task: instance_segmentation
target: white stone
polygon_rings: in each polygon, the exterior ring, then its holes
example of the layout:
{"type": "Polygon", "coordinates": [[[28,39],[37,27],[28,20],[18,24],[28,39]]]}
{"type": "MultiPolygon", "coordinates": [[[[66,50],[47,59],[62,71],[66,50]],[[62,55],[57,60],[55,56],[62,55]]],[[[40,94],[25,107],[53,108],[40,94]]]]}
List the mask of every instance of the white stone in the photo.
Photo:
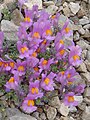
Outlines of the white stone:
{"type": "Polygon", "coordinates": [[[52,1],[46,1],[48,2],[43,2],[43,5],[47,6],[51,5],[55,5],[56,4],[52,1]]]}
{"type": "Polygon", "coordinates": [[[69,109],[67,105],[66,107],[64,103],[62,103],[60,109],[59,107],[58,112],[64,116],[67,116],[69,113],[69,109]]]}
{"type": "Polygon", "coordinates": [[[85,34],[85,30],[82,28],[78,30],[81,35],[84,35],[85,34]]]}
{"type": "Polygon", "coordinates": [[[4,33],[4,38],[5,36],[6,40],[13,41],[17,41],[18,40],[17,33],[19,27],[14,24],[13,22],[6,20],[2,20],[1,23],[1,29],[4,33]]]}
{"type": "Polygon", "coordinates": [[[47,10],[45,11],[52,15],[55,14],[58,9],[58,7],[54,5],[52,5],[48,6],[45,10],[47,10]]]}
{"type": "Polygon", "coordinates": [[[77,112],[77,108],[73,106],[69,108],[69,112],[73,112],[71,113],[77,112]]]}
{"type": "Polygon", "coordinates": [[[83,99],[83,96],[74,96],[74,100],[77,101],[78,101],[79,104],[82,103],[83,99]]]}
{"type": "Polygon", "coordinates": [[[76,70],[82,72],[87,72],[86,66],[84,62],[81,63],[83,64],[80,64],[79,68],[76,70]]]}
{"type": "Polygon", "coordinates": [[[83,40],[81,40],[76,43],[76,44],[80,46],[82,49],[83,50],[87,49],[89,45],[83,40]]]}
{"type": "Polygon", "coordinates": [[[72,13],[75,14],[79,11],[80,8],[79,3],[70,2],[69,6],[71,10],[72,13]]]}
{"type": "Polygon", "coordinates": [[[79,19],[79,23],[82,25],[88,24],[90,22],[88,18],[86,17],[81,18],[83,19],[79,19]]]}
{"type": "Polygon", "coordinates": [[[33,5],[38,5],[38,9],[42,9],[42,0],[28,0],[28,2],[24,3],[24,7],[25,5],[28,9],[32,9],[33,5]]]}

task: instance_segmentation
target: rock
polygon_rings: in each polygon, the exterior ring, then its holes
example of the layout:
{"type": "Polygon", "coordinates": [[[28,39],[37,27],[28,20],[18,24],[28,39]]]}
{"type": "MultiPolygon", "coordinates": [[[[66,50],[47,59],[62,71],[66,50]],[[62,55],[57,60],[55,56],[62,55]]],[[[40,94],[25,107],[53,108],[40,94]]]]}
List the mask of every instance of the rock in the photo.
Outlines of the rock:
{"type": "Polygon", "coordinates": [[[32,9],[33,5],[38,5],[38,9],[42,9],[42,0],[28,0],[28,2],[25,2],[23,7],[25,7],[29,9],[32,9]]]}
{"type": "Polygon", "coordinates": [[[88,25],[83,26],[84,29],[90,29],[90,24],[86,24],[88,25]]]}
{"type": "Polygon", "coordinates": [[[83,26],[79,25],[72,24],[72,30],[76,31],[77,30],[81,29],[81,27],[83,26]]]}
{"type": "Polygon", "coordinates": [[[87,59],[90,63],[90,51],[87,51],[87,59]]]}
{"type": "Polygon", "coordinates": [[[77,71],[82,72],[87,72],[86,66],[84,62],[83,61],[81,65],[80,63],[80,65],[77,70],[77,71]]]}
{"type": "Polygon", "coordinates": [[[79,19],[79,24],[84,25],[88,24],[89,23],[89,19],[87,17],[83,17],[85,18],[79,19]]]}
{"type": "Polygon", "coordinates": [[[65,117],[61,116],[59,120],[68,120],[68,117],[65,117]]]}
{"type": "Polygon", "coordinates": [[[49,107],[46,112],[48,120],[54,120],[56,116],[57,112],[57,110],[55,108],[51,107],[49,107]]]}
{"type": "Polygon", "coordinates": [[[18,26],[16,26],[13,22],[6,20],[2,20],[1,23],[1,29],[4,33],[4,38],[5,36],[6,40],[13,41],[17,41],[18,39],[17,35],[16,35],[18,30],[18,26]]]}
{"type": "Polygon", "coordinates": [[[75,23],[73,24],[77,25],[79,24],[79,18],[77,16],[73,16],[69,18],[75,23]]]}
{"type": "Polygon", "coordinates": [[[90,98],[90,87],[87,87],[86,89],[85,87],[84,96],[90,98]]]}
{"type": "Polygon", "coordinates": [[[82,116],[82,120],[90,120],[90,105],[88,108],[87,105],[85,110],[86,111],[84,111],[82,116]]]}
{"type": "Polygon", "coordinates": [[[83,80],[83,81],[87,81],[85,82],[90,85],[90,73],[88,72],[86,73],[82,73],[80,74],[83,80]]]}
{"type": "Polygon", "coordinates": [[[85,34],[85,30],[82,28],[78,30],[81,35],[84,35],[85,34]]]}
{"type": "Polygon", "coordinates": [[[2,16],[1,11],[0,13],[0,22],[2,18],[2,16]]]}
{"type": "Polygon", "coordinates": [[[85,84],[85,80],[83,79],[84,78],[79,75],[78,75],[76,76],[75,77],[76,80],[74,81],[74,85],[83,84],[85,84]]]}
{"type": "Polygon", "coordinates": [[[85,10],[81,7],[81,8],[78,13],[79,14],[77,14],[79,18],[83,17],[86,13],[85,14],[85,10]]]}
{"type": "Polygon", "coordinates": [[[48,104],[53,107],[58,108],[60,108],[61,104],[58,96],[54,97],[53,96],[48,104]]]}
{"type": "Polygon", "coordinates": [[[52,15],[55,14],[58,9],[58,7],[54,5],[52,5],[48,6],[45,10],[47,10],[45,11],[52,15]]]}
{"type": "Polygon", "coordinates": [[[87,49],[89,45],[82,39],[75,44],[79,45],[82,49],[83,50],[87,49]]]}
{"type": "Polygon", "coordinates": [[[77,31],[74,35],[74,41],[78,41],[80,37],[79,33],[77,31]]]}
{"type": "Polygon", "coordinates": [[[75,14],[79,11],[80,7],[78,3],[70,2],[69,6],[72,13],[75,14]]]}
{"type": "Polygon", "coordinates": [[[46,116],[45,113],[42,113],[40,116],[40,117],[42,120],[46,120],[46,116]]]}
{"type": "Polygon", "coordinates": [[[13,10],[16,8],[16,0],[4,0],[4,4],[7,4],[5,5],[9,8],[8,9],[12,11],[13,10]]]}
{"type": "Polygon", "coordinates": [[[4,0],[4,3],[7,4],[16,2],[16,0],[4,0]]]}
{"type": "Polygon", "coordinates": [[[0,4],[0,13],[4,12],[3,11],[3,9],[7,9],[7,8],[6,4],[2,3],[4,4],[0,4]]]}
{"type": "Polygon", "coordinates": [[[82,54],[81,56],[84,61],[86,59],[87,51],[87,50],[83,50],[82,53],[82,54]]]}
{"type": "Polygon", "coordinates": [[[17,115],[10,117],[9,120],[37,120],[37,119],[29,115],[23,114],[17,114],[17,115]]]}
{"type": "Polygon", "coordinates": [[[16,9],[12,12],[11,16],[12,20],[13,21],[15,25],[19,26],[21,21],[23,21],[24,18],[20,11],[17,9],[16,9]]]}
{"type": "Polygon", "coordinates": [[[39,112],[35,112],[31,115],[34,117],[38,120],[39,120],[39,112]]]}
{"type": "Polygon", "coordinates": [[[78,105],[78,107],[80,110],[84,111],[86,106],[86,103],[82,102],[82,103],[78,105]]]}
{"type": "Polygon", "coordinates": [[[2,113],[0,111],[0,120],[2,119],[2,113]]]}
{"type": "Polygon", "coordinates": [[[90,63],[87,59],[85,62],[88,72],[89,71],[90,73],[90,63]]]}
{"type": "Polygon", "coordinates": [[[69,117],[68,120],[76,120],[72,117],[69,117]]]}
{"type": "Polygon", "coordinates": [[[69,108],[69,112],[73,113],[76,112],[77,112],[77,108],[73,106],[69,108]]]}
{"type": "Polygon", "coordinates": [[[83,99],[83,96],[74,96],[75,101],[78,101],[79,104],[82,103],[83,99]]]}
{"type": "Polygon", "coordinates": [[[90,106],[90,99],[86,97],[85,99],[84,97],[84,102],[90,106]]]}
{"type": "Polygon", "coordinates": [[[65,106],[64,103],[62,103],[60,109],[59,107],[58,112],[64,116],[67,116],[69,114],[69,110],[68,106],[65,106]]]}
{"type": "Polygon", "coordinates": [[[56,4],[52,1],[45,1],[47,2],[43,2],[43,5],[47,6],[54,5],[56,4]]]}
{"type": "Polygon", "coordinates": [[[70,10],[68,6],[67,6],[63,8],[64,15],[68,17],[70,17],[70,10]]]}

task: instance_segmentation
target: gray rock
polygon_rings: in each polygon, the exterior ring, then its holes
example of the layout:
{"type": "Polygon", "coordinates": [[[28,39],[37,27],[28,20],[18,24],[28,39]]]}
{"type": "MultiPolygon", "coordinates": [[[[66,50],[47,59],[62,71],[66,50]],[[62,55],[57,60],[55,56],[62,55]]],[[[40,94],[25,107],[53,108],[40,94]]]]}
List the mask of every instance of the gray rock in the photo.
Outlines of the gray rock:
{"type": "Polygon", "coordinates": [[[29,115],[23,114],[17,114],[17,115],[10,117],[9,120],[37,120],[37,119],[29,115]]]}
{"type": "Polygon", "coordinates": [[[47,6],[54,5],[56,4],[52,1],[45,1],[47,2],[43,2],[43,5],[47,6]]]}
{"type": "Polygon", "coordinates": [[[2,113],[0,111],[0,120],[2,119],[2,113]]]}
{"type": "Polygon", "coordinates": [[[25,2],[23,7],[25,7],[29,9],[32,9],[33,5],[38,5],[38,9],[42,9],[42,0],[27,0],[29,1],[25,2]]]}
{"type": "Polygon", "coordinates": [[[35,112],[31,115],[34,117],[38,120],[39,120],[39,112],[35,112]]]}
{"type": "Polygon", "coordinates": [[[79,109],[83,111],[85,110],[86,104],[87,103],[82,102],[82,103],[78,105],[79,109]]]}
{"type": "Polygon", "coordinates": [[[17,35],[16,35],[18,30],[18,26],[16,26],[13,22],[6,20],[2,20],[1,23],[1,29],[4,33],[4,38],[5,36],[6,40],[13,41],[17,41],[18,39],[17,35]]]}
{"type": "Polygon", "coordinates": [[[78,41],[76,44],[80,46],[82,49],[83,50],[87,49],[89,45],[82,39],[83,40],[78,41]]]}
{"type": "Polygon", "coordinates": [[[68,106],[65,106],[64,103],[62,103],[60,109],[59,107],[58,112],[64,116],[67,116],[69,114],[69,110],[68,106]]]}
{"type": "Polygon", "coordinates": [[[11,16],[12,20],[13,21],[15,25],[19,26],[21,21],[23,21],[24,17],[23,16],[18,9],[16,9],[12,12],[11,16]]]}
{"type": "Polygon", "coordinates": [[[70,2],[69,6],[72,13],[75,14],[79,11],[80,7],[80,5],[78,3],[70,2]]]}
{"type": "Polygon", "coordinates": [[[90,22],[88,18],[83,18],[79,20],[79,22],[81,25],[85,25],[89,23],[90,22]]]}
{"type": "Polygon", "coordinates": [[[86,66],[84,62],[83,61],[81,65],[80,63],[79,69],[78,67],[77,71],[82,72],[87,72],[86,66]]]}
{"type": "Polygon", "coordinates": [[[86,111],[84,111],[82,116],[82,120],[90,120],[90,105],[88,108],[87,105],[85,110],[86,111]]]}
{"type": "Polygon", "coordinates": [[[80,74],[84,82],[85,80],[88,86],[89,84],[90,86],[90,73],[88,72],[86,73],[82,73],[80,74]]]}
{"type": "Polygon", "coordinates": [[[84,9],[81,7],[77,15],[78,15],[79,18],[83,17],[86,13],[84,9]]]}
{"type": "Polygon", "coordinates": [[[57,110],[53,107],[49,107],[47,110],[47,114],[46,112],[48,120],[54,120],[56,116],[57,112],[57,110]]]}
{"type": "Polygon", "coordinates": [[[87,51],[87,59],[90,63],[90,51],[87,51]]]}
{"type": "Polygon", "coordinates": [[[77,31],[74,35],[74,41],[78,41],[80,37],[79,33],[77,31]]]}
{"type": "Polygon", "coordinates": [[[82,28],[78,30],[81,35],[84,35],[85,34],[85,30],[82,28]]]}
{"type": "Polygon", "coordinates": [[[85,87],[84,96],[90,98],[90,87],[87,87],[86,89],[85,87]]]}
{"type": "Polygon", "coordinates": [[[84,97],[84,102],[90,106],[90,99],[86,97],[85,99],[84,97]]]}
{"type": "Polygon", "coordinates": [[[83,26],[84,29],[90,29],[90,24],[86,24],[88,25],[83,26]]]}
{"type": "Polygon", "coordinates": [[[60,108],[61,104],[58,96],[54,97],[53,96],[49,103],[49,105],[56,108],[60,108]]]}
{"type": "Polygon", "coordinates": [[[52,5],[48,6],[45,10],[47,10],[45,11],[52,15],[55,14],[58,9],[58,7],[54,5],[52,5]]]}
{"type": "Polygon", "coordinates": [[[40,117],[42,120],[46,120],[46,116],[45,113],[42,113],[40,116],[40,117]]]}
{"type": "Polygon", "coordinates": [[[64,15],[68,17],[70,17],[70,10],[68,6],[67,6],[63,8],[64,15]]]}
{"type": "Polygon", "coordinates": [[[75,101],[78,101],[79,104],[82,103],[83,99],[83,96],[74,96],[75,101]]]}
{"type": "Polygon", "coordinates": [[[89,71],[90,73],[90,63],[87,59],[85,62],[88,72],[89,71]]]}
{"type": "Polygon", "coordinates": [[[86,59],[87,51],[87,50],[83,50],[82,53],[82,54],[81,56],[84,61],[86,59]]]}

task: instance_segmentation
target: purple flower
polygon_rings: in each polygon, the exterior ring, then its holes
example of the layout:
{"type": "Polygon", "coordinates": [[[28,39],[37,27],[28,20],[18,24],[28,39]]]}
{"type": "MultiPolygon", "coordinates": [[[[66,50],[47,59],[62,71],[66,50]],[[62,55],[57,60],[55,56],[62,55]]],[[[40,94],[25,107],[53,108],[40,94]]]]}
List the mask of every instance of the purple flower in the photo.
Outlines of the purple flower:
{"type": "Polygon", "coordinates": [[[19,40],[26,39],[28,39],[28,35],[26,31],[26,28],[24,26],[20,26],[17,33],[19,40]]]}
{"type": "Polygon", "coordinates": [[[66,94],[64,100],[64,104],[67,106],[77,106],[78,105],[78,101],[75,101],[74,95],[75,96],[74,92],[70,92],[66,94]]]}
{"type": "Polygon", "coordinates": [[[82,52],[81,48],[77,45],[75,46],[70,47],[69,59],[69,63],[74,66],[76,65],[80,65],[82,61],[80,58],[81,52],[82,52]]]}
{"type": "Polygon", "coordinates": [[[29,85],[29,93],[31,96],[35,96],[35,99],[40,98],[44,95],[43,94],[40,90],[40,85],[39,87],[40,81],[36,80],[35,82],[30,82],[29,85]]]}
{"type": "Polygon", "coordinates": [[[68,27],[69,21],[70,20],[67,20],[60,32],[62,35],[62,36],[67,37],[73,36],[73,31],[68,27]]]}
{"type": "Polygon", "coordinates": [[[62,47],[57,51],[56,56],[57,59],[61,59],[66,57],[67,53],[64,46],[60,46],[62,47]]]}
{"type": "Polygon", "coordinates": [[[50,65],[54,63],[53,59],[46,60],[43,58],[42,58],[39,63],[39,68],[41,68],[43,70],[49,70],[50,69],[50,65]]]}
{"type": "Polygon", "coordinates": [[[19,85],[19,79],[18,74],[16,74],[12,77],[11,77],[5,85],[6,89],[12,89],[17,90],[17,89],[19,85]]]}
{"type": "Polygon", "coordinates": [[[18,41],[17,44],[17,48],[19,52],[20,53],[19,58],[23,59],[25,56],[26,58],[29,57],[30,53],[31,52],[27,46],[27,43],[25,42],[24,41],[23,45],[21,41],[18,41]]]}
{"type": "Polygon", "coordinates": [[[4,36],[3,32],[0,32],[0,50],[2,50],[3,43],[4,37],[4,36]]]}
{"type": "Polygon", "coordinates": [[[20,5],[20,9],[24,3],[28,1],[26,0],[18,0],[18,4],[20,5]]]}
{"type": "Polygon", "coordinates": [[[47,91],[51,91],[54,90],[54,84],[53,80],[56,75],[56,73],[55,75],[52,71],[47,77],[46,74],[42,74],[42,78],[41,85],[42,88],[47,91]]]}
{"type": "Polygon", "coordinates": [[[37,110],[37,107],[35,105],[35,97],[31,95],[28,95],[25,99],[22,104],[22,109],[27,113],[31,113],[37,110]]]}
{"type": "Polygon", "coordinates": [[[15,74],[17,73],[19,76],[25,75],[26,71],[26,61],[21,62],[18,58],[17,61],[15,69],[12,70],[12,73],[15,74]]]}
{"type": "Polygon", "coordinates": [[[84,92],[85,86],[84,84],[78,84],[80,85],[76,86],[75,91],[75,93],[79,95],[84,92]]]}
{"type": "Polygon", "coordinates": [[[55,14],[57,15],[52,15],[51,18],[52,25],[55,27],[57,27],[60,14],[58,13],[55,14]]]}
{"type": "Polygon", "coordinates": [[[24,26],[26,28],[32,27],[31,26],[33,22],[33,15],[31,10],[29,10],[25,9],[25,15],[24,22],[21,22],[21,26],[24,26]]]}

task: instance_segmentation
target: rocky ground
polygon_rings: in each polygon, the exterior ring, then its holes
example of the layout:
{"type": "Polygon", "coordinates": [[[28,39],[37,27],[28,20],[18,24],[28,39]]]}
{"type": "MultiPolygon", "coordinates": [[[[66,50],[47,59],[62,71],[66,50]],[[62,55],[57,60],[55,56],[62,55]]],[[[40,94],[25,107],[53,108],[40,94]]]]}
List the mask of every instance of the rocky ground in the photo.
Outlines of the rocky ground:
{"type": "MultiPolygon", "coordinates": [[[[77,79],[78,79],[78,82],[87,84],[83,95],[77,98],[80,102],[80,104],[76,107],[69,108],[65,106],[64,105],[64,104],[59,101],[59,96],[52,98],[48,104],[44,106],[44,109],[40,108],[38,108],[37,112],[35,112],[31,115],[27,115],[18,110],[13,104],[11,104],[8,106],[4,96],[2,92],[0,92],[0,107],[4,109],[0,109],[0,120],[90,120],[90,0],[62,0],[62,3],[61,0],[28,0],[28,3],[24,3],[26,4],[22,7],[28,7],[30,10],[34,3],[35,4],[39,5],[39,9],[43,9],[44,8],[48,13],[55,14],[57,11],[60,12],[61,16],[60,17],[65,21],[67,17],[70,19],[70,23],[71,27],[74,32],[74,42],[81,47],[83,51],[82,52],[83,63],[77,68],[76,67],[77,70],[80,74],[77,79]]],[[[0,29],[4,32],[5,38],[9,41],[17,41],[17,38],[15,33],[17,32],[20,21],[24,20],[22,15],[17,8],[16,0],[0,0],[0,29]]],[[[61,26],[61,22],[59,20],[60,24],[61,26]]]]}

